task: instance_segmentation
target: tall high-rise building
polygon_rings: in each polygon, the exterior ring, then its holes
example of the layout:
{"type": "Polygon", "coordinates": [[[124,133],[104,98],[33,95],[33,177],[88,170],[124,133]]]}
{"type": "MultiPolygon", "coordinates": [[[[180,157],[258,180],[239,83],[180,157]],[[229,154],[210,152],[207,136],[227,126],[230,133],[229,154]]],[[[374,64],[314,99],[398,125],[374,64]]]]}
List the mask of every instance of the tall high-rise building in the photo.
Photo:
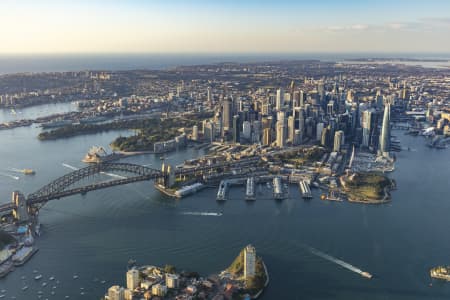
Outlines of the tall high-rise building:
{"type": "Polygon", "coordinates": [[[321,145],[325,147],[330,148],[330,139],[331,131],[328,125],[327,127],[326,127],[322,129],[321,140],[321,145]]]}
{"type": "Polygon", "coordinates": [[[292,143],[294,142],[295,128],[295,121],[294,116],[289,116],[288,119],[288,140],[292,143]]]}
{"type": "Polygon", "coordinates": [[[368,148],[371,143],[371,139],[373,128],[372,126],[373,122],[374,111],[370,109],[362,112],[362,140],[361,145],[368,148]]]}
{"type": "Polygon", "coordinates": [[[223,130],[230,130],[232,127],[232,99],[228,97],[223,100],[222,109],[222,124],[223,130]]]}
{"type": "Polygon", "coordinates": [[[256,252],[255,248],[251,245],[247,245],[244,250],[244,278],[246,279],[250,277],[255,275],[256,263],[256,252]]]}
{"type": "Polygon", "coordinates": [[[277,121],[276,126],[276,141],[277,147],[282,148],[284,148],[286,143],[285,139],[286,133],[286,131],[284,119],[282,120],[277,121]]]}
{"type": "Polygon", "coordinates": [[[232,126],[233,142],[235,143],[239,143],[240,141],[240,127],[241,129],[240,121],[240,117],[239,115],[235,115],[233,118],[233,128],[232,126]]]}
{"type": "Polygon", "coordinates": [[[317,122],[316,130],[316,134],[315,138],[317,141],[321,141],[323,129],[324,129],[324,123],[320,122],[318,124],[317,122]]]}
{"type": "Polygon", "coordinates": [[[199,137],[198,126],[196,125],[194,125],[192,131],[192,140],[197,141],[198,141],[199,137]]]}
{"type": "Polygon", "coordinates": [[[207,102],[210,104],[208,105],[212,105],[213,103],[213,98],[212,94],[211,87],[208,87],[207,90],[207,102]]]}
{"type": "Polygon", "coordinates": [[[303,108],[305,104],[306,96],[306,95],[303,90],[300,90],[299,101],[300,108],[301,107],[303,108]]]}
{"type": "Polygon", "coordinates": [[[108,289],[108,293],[107,295],[109,300],[125,300],[124,295],[124,288],[117,285],[113,286],[112,286],[108,289]]]}
{"type": "Polygon", "coordinates": [[[390,103],[387,103],[385,106],[383,120],[380,138],[379,149],[379,155],[390,158],[389,157],[390,145],[390,103]]]}
{"type": "Polygon", "coordinates": [[[263,102],[261,110],[262,115],[265,115],[266,116],[271,114],[271,106],[269,102],[270,101],[267,101],[263,102]]]}
{"type": "Polygon", "coordinates": [[[243,135],[243,137],[248,140],[251,138],[251,123],[248,121],[244,121],[242,126],[243,130],[242,129],[243,135]]]}
{"type": "Polygon", "coordinates": [[[272,143],[271,129],[269,128],[264,128],[263,131],[263,145],[268,146],[272,143]]]}
{"type": "Polygon", "coordinates": [[[131,290],[132,290],[136,289],[139,285],[140,284],[139,277],[139,272],[138,270],[133,268],[127,271],[126,276],[127,288],[131,290]]]}
{"type": "Polygon", "coordinates": [[[335,132],[334,140],[334,144],[333,151],[338,152],[340,152],[343,144],[344,144],[344,132],[340,130],[339,130],[335,132]]]}
{"type": "Polygon", "coordinates": [[[281,88],[279,88],[276,93],[276,110],[279,111],[283,108],[284,104],[284,90],[281,88]]]}
{"type": "Polygon", "coordinates": [[[215,127],[214,122],[209,121],[205,121],[203,127],[203,132],[204,138],[206,142],[213,142],[215,138],[215,127]]]}

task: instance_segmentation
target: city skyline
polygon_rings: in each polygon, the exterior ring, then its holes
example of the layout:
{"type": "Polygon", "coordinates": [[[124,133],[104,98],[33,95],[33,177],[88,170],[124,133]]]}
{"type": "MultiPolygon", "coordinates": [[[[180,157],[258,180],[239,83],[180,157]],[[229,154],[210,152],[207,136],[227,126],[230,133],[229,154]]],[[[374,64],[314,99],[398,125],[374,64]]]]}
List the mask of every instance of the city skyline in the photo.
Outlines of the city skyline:
{"type": "Polygon", "coordinates": [[[321,52],[423,52],[436,53],[450,52],[450,40],[442,38],[450,34],[450,3],[445,1],[378,1],[376,5],[353,0],[341,1],[265,1],[176,1],[111,1],[97,0],[76,2],[47,0],[36,2],[27,0],[19,1],[4,0],[0,4],[0,33],[2,37],[1,54],[84,53],[294,53],[321,52]]]}

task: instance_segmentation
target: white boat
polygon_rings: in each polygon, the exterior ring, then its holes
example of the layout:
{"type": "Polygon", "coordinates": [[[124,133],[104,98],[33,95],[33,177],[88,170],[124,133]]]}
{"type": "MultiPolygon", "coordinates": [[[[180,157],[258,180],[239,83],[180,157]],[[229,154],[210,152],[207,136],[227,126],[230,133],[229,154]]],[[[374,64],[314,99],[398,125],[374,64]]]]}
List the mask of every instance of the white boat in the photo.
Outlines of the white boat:
{"type": "Polygon", "coordinates": [[[73,279],[78,279],[79,276],[77,275],[73,275],[73,279]]]}
{"type": "Polygon", "coordinates": [[[55,278],[56,277],[52,276],[48,279],[51,281],[53,281],[55,278]]]}
{"type": "Polygon", "coordinates": [[[28,286],[23,286],[25,287],[22,287],[23,292],[24,291],[28,289],[28,286]]]}
{"type": "Polygon", "coordinates": [[[34,277],[35,280],[40,280],[43,276],[40,274],[34,277]]]}

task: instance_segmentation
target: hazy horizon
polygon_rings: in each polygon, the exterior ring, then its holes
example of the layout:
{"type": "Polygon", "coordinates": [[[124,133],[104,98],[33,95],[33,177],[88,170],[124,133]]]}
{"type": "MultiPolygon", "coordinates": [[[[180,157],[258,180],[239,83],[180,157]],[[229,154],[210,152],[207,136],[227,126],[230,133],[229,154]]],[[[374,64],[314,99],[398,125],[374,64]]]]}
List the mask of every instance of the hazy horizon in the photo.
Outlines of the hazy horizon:
{"type": "Polygon", "coordinates": [[[219,1],[193,0],[189,1],[173,0],[166,1],[158,0],[151,1],[133,0],[128,1],[82,0],[76,2],[65,0],[20,1],[4,0],[0,2],[0,34],[2,38],[1,54],[42,54],[149,53],[153,54],[206,53],[218,54],[241,53],[300,53],[321,52],[334,53],[363,52],[387,53],[400,52],[429,52],[433,53],[450,52],[450,39],[443,38],[450,35],[450,2],[435,0],[426,1],[383,0],[372,3],[354,0],[336,1],[327,0],[317,1],[270,0],[219,1]]]}

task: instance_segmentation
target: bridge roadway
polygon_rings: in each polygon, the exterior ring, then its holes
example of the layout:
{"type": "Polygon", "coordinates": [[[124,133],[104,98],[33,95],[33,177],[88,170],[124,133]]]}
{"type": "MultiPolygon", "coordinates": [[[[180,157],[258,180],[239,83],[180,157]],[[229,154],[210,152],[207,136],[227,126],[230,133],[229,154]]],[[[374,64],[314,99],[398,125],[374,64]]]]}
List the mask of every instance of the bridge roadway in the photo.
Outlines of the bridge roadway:
{"type": "MultiPolygon", "coordinates": [[[[57,199],[68,196],[78,194],[84,194],[90,191],[136,182],[162,178],[166,175],[161,172],[162,171],[138,165],[125,163],[104,163],[100,164],[94,164],[67,174],[51,182],[37,191],[29,195],[26,201],[29,206],[38,207],[51,200],[57,199]],[[137,176],[94,183],[84,186],[73,188],[68,187],[83,179],[94,175],[109,171],[116,171],[132,173],[136,174],[137,176]]],[[[246,166],[257,163],[260,159],[259,157],[253,157],[235,161],[230,161],[198,167],[180,169],[175,172],[175,176],[180,175],[185,175],[194,174],[202,171],[228,167],[239,167],[246,166]]],[[[10,212],[14,207],[13,203],[0,204],[0,212],[10,212]]]]}

